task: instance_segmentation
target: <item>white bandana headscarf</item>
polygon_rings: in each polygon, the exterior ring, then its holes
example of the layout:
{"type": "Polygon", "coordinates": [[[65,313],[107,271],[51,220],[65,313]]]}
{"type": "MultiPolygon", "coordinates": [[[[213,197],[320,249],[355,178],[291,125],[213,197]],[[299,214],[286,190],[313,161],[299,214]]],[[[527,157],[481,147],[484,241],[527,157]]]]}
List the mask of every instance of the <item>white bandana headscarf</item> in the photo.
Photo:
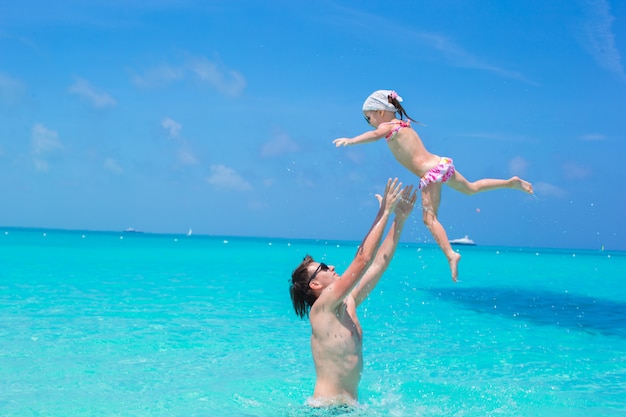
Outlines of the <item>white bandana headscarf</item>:
{"type": "Polygon", "coordinates": [[[401,97],[397,95],[396,91],[390,90],[377,90],[368,97],[364,102],[362,110],[365,111],[375,111],[379,110],[395,112],[399,110],[389,102],[387,97],[390,95],[401,103],[403,101],[401,97]]]}

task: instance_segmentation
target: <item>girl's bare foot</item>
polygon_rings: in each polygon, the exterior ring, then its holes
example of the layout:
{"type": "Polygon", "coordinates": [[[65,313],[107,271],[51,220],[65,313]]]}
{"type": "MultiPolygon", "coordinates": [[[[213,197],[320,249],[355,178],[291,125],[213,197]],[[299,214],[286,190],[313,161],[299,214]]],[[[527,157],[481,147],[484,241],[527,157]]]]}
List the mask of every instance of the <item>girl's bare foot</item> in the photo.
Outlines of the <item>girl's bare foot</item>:
{"type": "Polygon", "coordinates": [[[520,190],[530,194],[533,194],[533,189],[532,184],[516,176],[513,176],[509,181],[511,182],[512,188],[520,190]]]}
{"type": "Polygon", "coordinates": [[[448,258],[448,260],[452,276],[452,280],[457,283],[458,273],[458,264],[460,260],[461,256],[459,253],[453,251],[448,258]]]}

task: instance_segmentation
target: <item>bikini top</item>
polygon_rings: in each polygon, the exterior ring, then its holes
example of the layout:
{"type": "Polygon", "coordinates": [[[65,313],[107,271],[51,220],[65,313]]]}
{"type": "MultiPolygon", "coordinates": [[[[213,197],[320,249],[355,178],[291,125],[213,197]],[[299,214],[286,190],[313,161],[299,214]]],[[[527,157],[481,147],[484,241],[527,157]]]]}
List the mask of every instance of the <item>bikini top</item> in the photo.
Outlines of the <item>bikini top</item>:
{"type": "Polygon", "coordinates": [[[386,140],[389,141],[393,140],[397,134],[399,130],[406,127],[410,127],[410,122],[408,121],[400,120],[402,121],[392,122],[387,122],[384,124],[393,124],[398,125],[392,129],[390,133],[385,136],[386,140]]]}

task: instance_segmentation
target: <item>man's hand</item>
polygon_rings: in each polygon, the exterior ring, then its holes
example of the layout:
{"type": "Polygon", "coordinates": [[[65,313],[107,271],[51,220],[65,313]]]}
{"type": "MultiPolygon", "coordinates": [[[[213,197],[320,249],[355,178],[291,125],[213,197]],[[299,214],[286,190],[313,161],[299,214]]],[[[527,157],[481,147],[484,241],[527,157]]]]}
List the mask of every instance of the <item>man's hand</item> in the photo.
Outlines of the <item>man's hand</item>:
{"type": "Polygon", "coordinates": [[[389,213],[394,210],[396,205],[400,199],[402,194],[402,183],[398,182],[398,178],[393,179],[389,178],[386,187],[384,194],[384,197],[378,194],[375,195],[379,202],[380,209],[389,213]]]}
{"type": "Polygon", "coordinates": [[[405,220],[409,215],[414,207],[417,198],[417,194],[418,190],[413,191],[413,185],[404,188],[401,197],[397,203],[395,207],[395,215],[405,220]]]}

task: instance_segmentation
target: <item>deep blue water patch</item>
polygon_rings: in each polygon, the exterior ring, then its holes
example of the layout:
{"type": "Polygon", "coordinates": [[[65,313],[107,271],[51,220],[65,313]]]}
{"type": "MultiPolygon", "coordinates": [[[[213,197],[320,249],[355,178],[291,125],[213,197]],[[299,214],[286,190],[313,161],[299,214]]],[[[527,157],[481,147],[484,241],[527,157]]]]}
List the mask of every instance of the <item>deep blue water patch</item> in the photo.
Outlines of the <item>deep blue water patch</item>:
{"type": "Polygon", "coordinates": [[[475,288],[432,288],[424,290],[432,294],[436,299],[457,304],[465,308],[481,313],[492,314],[517,320],[526,320],[535,324],[565,327],[569,329],[615,336],[626,337],[626,302],[622,302],[568,293],[562,293],[540,290],[535,291],[526,289],[473,287],[475,288]]]}

